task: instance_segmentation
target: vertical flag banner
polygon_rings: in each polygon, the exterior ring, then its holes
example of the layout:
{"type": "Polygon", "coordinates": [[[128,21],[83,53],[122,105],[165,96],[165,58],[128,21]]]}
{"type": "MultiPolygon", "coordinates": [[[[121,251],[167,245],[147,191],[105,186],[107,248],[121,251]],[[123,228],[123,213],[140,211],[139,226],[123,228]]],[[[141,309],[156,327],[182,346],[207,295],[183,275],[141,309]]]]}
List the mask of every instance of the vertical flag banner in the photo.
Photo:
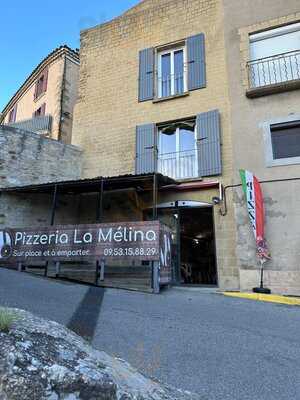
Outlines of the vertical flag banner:
{"type": "Polygon", "coordinates": [[[250,172],[246,170],[240,170],[240,175],[241,177],[243,190],[246,198],[247,207],[251,225],[253,230],[256,242],[257,251],[257,255],[259,259],[262,264],[271,258],[268,248],[266,243],[264,230],[265,222],[264,207],[261,186],[257,178],[250,172]]]}

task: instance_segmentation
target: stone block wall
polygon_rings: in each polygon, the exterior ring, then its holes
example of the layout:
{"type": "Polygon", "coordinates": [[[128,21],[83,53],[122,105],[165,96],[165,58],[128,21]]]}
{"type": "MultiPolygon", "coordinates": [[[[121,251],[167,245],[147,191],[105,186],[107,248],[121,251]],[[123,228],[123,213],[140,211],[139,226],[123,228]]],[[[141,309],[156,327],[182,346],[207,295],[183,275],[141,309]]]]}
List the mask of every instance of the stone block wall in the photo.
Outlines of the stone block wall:
{"type": "MultiPolygon", "coordinates": [[[[2,193],[0,197],[0,228],[21,228],[41,226],[43,227],[50,226],[52,205],[52,198],[51,194],[18,194],[2,193]]],[[[59,225],[78,224],[78,212],[79,198],[72,196],[64,196],[60,195],[58,197],[54,223],[59,225]]]]}
{"type": "Polygon", "coordinates": [[[75,146],[65,144],[46,138],[34,133],[6,126],[0,126],[0,188],[38,184],[66,180],[79,179],[81,175],[81,151],[75,146]]]}

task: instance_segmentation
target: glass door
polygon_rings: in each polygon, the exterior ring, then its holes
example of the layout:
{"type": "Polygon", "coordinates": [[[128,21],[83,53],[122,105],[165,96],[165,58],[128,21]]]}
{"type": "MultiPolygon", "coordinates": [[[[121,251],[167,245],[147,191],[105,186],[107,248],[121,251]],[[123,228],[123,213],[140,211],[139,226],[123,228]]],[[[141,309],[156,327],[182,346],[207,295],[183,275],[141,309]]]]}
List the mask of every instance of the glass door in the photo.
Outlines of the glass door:
{"type": "MultiPolygon", "coordinates": [[[[172,270],[172,283],[179,283],[181,279],[180,272],[180,225],[179,227],[180,216],[179,214],[180,210],[175,208],[168,208],[163,207],[158,209],[158,220],[167,226],[171,231],[172,241],[171,248],[172,270]]],[[[144,211],[144,220],[152,220],[152,209],[148,209],[144,211]]]]}

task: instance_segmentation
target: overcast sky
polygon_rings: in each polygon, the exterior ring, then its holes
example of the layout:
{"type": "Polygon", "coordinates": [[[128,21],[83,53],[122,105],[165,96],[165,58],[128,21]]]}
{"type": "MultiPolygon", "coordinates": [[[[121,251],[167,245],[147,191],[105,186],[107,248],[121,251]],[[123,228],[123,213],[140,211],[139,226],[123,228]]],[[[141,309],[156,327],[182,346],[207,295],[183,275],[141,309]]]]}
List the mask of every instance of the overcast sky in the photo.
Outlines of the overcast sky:
{"type": "Polygon", "coordinates": [[[62,44],[66,44],[73,48],[79,47],[80,30],[108,21],[139,2],[139,0],[46,0],[42,1],[32,0],[1,1],[0,46],[0,112],[12,96],[40,61],[54,49],[62,44]]]}

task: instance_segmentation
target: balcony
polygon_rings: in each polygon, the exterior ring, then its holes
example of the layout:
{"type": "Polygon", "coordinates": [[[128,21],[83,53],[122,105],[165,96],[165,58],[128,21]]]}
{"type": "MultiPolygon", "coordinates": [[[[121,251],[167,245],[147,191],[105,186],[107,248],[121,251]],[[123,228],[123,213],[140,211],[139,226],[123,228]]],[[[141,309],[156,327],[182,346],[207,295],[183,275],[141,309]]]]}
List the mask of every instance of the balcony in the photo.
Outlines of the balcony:
{"type": "Polygon", "coordinates": [[[50,115],[44,115],[46,116],[42,116],[30,119],[22,120],[18,122],[8,124],[9,126],[17,128],[22,129],[40,134],[42,134],[46,136],[51,134],[52,124],[52,116],[50,115]]]}
{"type": "Polygon", "coordinates": [[[252,98],[285,91],[294,90],[300,88],[300,50],[290,52],[247,62],[247,65],[249,88],[246,93],[247,97],[252,98]]]}
{"type": "Polygon", "coordinates": [[[188,150],[174,153],[158,154],[158,163],[157,167],[159,172],[164,175],[174,179],[182,179],[195,178],[199,176],[198,169],[198,159],[197,150],[188,150]]]}

